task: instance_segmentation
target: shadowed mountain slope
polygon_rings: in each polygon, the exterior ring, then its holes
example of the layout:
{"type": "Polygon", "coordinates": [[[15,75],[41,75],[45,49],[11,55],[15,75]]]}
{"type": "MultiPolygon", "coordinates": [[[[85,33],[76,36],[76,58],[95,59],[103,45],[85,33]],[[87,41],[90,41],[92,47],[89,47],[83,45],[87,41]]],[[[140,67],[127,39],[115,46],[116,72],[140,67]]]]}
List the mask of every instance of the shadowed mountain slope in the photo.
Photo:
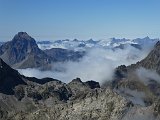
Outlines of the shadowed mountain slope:
{"type": "Polygon", "coordinates": [[[8,64],[14,67],[15,68],[26,68],[31,67],[29,68],[38,67],[44,66],[42,67],[48,66],[51,62],[51,58],[48,56],[41,50],[38,47],[35,40],[31,37],[25,32],[18,32],[20,33],[16,34],[12,40],[12,41],[7,42],[3,44],[0,48],[0,57],[8,64]]]}
{"type": "Polygon", "coordinates": [[[19,73],[17,73],[19,72],[13,69],[9,66],[1,59],[0,60],[0,92],[7,94],[12,94],[14,93],[13,90],[15,87],[16,86],[21,84],[24,85],[26,84],[22,79],[19,73]]]}

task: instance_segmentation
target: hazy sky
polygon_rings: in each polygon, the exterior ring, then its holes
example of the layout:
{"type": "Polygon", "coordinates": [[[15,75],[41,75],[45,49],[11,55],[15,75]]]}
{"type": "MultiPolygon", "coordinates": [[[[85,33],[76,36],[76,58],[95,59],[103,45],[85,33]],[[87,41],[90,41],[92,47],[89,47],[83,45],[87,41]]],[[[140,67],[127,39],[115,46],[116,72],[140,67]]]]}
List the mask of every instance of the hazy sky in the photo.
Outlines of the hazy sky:
{"type": "Polygon", "coordinates": [[[132,38],[148,36],[153,37],[160,37],[160,0],[0,0],[0,41],[9,40],[19,31],[25,31],[38,40],[51,40],[69,38],[87,39],[92,38],[97,39],[115,37],[123,37],[132,38]]]}

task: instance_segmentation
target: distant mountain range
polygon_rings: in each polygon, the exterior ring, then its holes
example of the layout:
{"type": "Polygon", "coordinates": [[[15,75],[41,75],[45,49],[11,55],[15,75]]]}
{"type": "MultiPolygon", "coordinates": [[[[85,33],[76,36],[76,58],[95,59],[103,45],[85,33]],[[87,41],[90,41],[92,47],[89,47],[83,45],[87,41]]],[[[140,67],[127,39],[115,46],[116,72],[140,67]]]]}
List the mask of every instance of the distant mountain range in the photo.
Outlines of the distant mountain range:
{"type": "Polygon", "coordinates": [[[150,46],[154,46],[154,44],[158,41],[160,40],[158,39],[151,39],[148,37],[144,37],[146,38],[141,38],[133,39],[133,40],[122,38],[124,39],[118,39],[114,38],[103,40],[95,40],[91,39],[87,40],[76,40],[78,39],[70,40],[69,39],[63,40],[58,40],[51,42],[53,41],[38,41],[37,43],[39,47],[39,48],[43,49],[54,48],[63,48],[71,50],[77,50],[75,51],[85,50],[91,48],[97,48],[114,49],[118,48],[122,49],[125,45],[126,46],[130,45],[139,49],[144,47],[148,47],[148,45],[150,46]]]}

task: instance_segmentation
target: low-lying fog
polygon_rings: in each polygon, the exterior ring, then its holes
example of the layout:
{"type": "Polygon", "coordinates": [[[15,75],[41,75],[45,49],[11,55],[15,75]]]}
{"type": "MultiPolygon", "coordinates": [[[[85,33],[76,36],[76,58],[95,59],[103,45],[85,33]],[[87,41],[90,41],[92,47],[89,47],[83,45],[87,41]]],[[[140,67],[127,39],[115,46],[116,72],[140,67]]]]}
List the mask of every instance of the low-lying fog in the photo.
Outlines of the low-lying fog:
{"type": "Polygon", "coordinates": [[[134,63],[141,60],[145,57],[146,57],[149,52],[152,48],[153,47],[142,47],[142,49],[140,50],[136,48],[129,45],[122,49],[117,49],[113,50],[111,49],[97,48],[93,48],[86,51],[88,53],[78,62],[73,62],[71,61],[63,63],[56,63],[58,64],[53,63],[52,68],[52,70],[48,71],[41,71],[38,69],[29,69],[31,68],[25,69],[19,69],[18,71],[22,74],[27,76],[40,78],[49,77],[53,78],[58,79],[64,82],[68,82],[77,77],[81,78],[83,80],[81,81],[94,80],[99,81],[100,83],[106,80],[111,80],[114,74],[114,69],[118,66],[123,64],[128,65],[134,63]]]}

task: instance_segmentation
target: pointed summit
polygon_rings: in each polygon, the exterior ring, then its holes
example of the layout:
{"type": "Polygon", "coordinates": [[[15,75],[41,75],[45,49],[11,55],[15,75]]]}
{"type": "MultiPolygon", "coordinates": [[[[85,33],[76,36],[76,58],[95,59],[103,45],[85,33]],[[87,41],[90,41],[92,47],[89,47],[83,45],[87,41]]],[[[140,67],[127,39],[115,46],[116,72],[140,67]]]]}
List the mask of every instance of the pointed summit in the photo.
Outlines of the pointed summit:
{"type": "Polygon", "coordinates": [[[16,34],[12,40],[3,44],[4,45],[0,46],[0,57],[8,64],[15,68],[31,68],[36,67],[47,66],[50,62],[51,61],[49,57],[40,49],[39,49],[37,44],[36,43],[35,39],[30,36],[25,32],[18,32],[20,33],[16,34]]]}
{"type": "Polygon", "coordinates": [[[147,36],[143,39],[148,39],[146,40],[150,39],[149,36],[147,36]]]}
{"type": "Polygon", "coordinates": [[[25,32],[17,32],[19,33],[15,36],[18,36],[22,38],[25,37],[23,38],[30,36],[25,32]]]}
{"type": "Polygon", "coordinates": [[[34,39],[25,32],[18,32],[14,37],[12,40],[31,40],[36,41],[34,39]]]}
{"type": "Polygon", "coordinates": [[[18,32],[14,37],[12,40],[13,44],[18,44],[16,43],[21,44],[19,43],[23,44],[26,44],[37,47],[38,48],[37,44],[36,43],[35,39],[30,36],[25,32],[18,32]]]}

